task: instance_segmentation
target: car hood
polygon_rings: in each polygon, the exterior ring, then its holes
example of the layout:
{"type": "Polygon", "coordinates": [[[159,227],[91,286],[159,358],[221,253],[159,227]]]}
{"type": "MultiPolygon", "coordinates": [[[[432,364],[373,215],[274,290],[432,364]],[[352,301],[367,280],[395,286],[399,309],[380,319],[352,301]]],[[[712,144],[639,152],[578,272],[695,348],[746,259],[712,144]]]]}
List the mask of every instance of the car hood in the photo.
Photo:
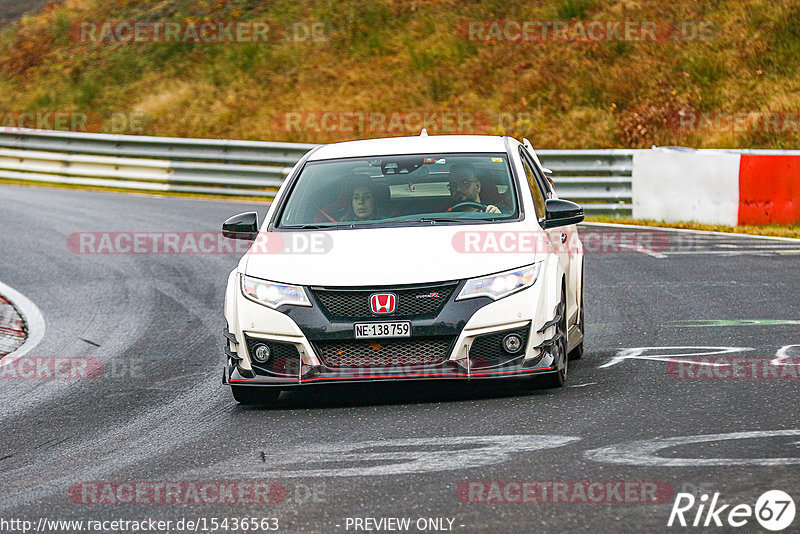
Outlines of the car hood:
{"type": "Polygon", "coordinates": [[[544,243],[544,232],[538,229],[532,230],[522,222],[474,225],[442,225],[419,227],[380,228],[306,232],[262,232],[246,256],[245,273],[253,277],[290,284],[334,286],[375,286],[422,283],[477,277],[533,263],[543,247],[532,243],[544,243]]]}

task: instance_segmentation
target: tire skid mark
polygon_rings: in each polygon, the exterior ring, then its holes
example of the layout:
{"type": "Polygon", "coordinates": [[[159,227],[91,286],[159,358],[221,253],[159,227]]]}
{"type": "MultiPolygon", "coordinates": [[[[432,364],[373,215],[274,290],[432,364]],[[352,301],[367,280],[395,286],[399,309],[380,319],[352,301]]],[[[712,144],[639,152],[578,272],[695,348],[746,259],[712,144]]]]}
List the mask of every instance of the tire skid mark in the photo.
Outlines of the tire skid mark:
{"type": "MultiPolygon", "coordinates": [[[[210,359],[207,364],[206,378],[195,382],[191,388],[168,403],[138,415],[136,419],[70,445],[66,450],[60,448],[37,454],[36,464],[5,472],[7,482],[4,487],[18,490],[3,496],[0,509],[4,512],[57,493],[66,492],[71,485],[80,481],[98,479],[146,460],[150,457],[167,454],[181,445],[208,433],[219,422],[210,413],[219,412],[221,405],[229,401],[222,389],[216,369],[222,360],[210,359]],[[54,477],[53,465],[68,465],[70,472],[54,477]],[[29,486],[24,483],[31,480],[49,480],[45,484],[29,486]],[[116,446],[123,442],[126,446],[121,449],[116,446]],[[214,398],[208,393],[216,391],[214,398]]],[[[216,311],[168,282],[156,281],[153,289],[181,302],[189,312],[202,320],[207,331],[212,332],[218,328],[216,311]]]]}
{"type": "MultiPolygon", "coordinates": [[[[94,314],[92,321],[85,324],[85,329],[104,330],[102,347],[89,347],[73,332],[60,331],[57,325],[51,324],[50,331],[34,354],[43,358],[91,356],[98,359],[105,365],[117,358],[119,354],[141,337],[143,325],[153,312],[151,292],[143,289],[137,279],[126,280],[121,272],[119,277],[112,280],[98,281],[98,285],[88,288],[87,294],[103,296],[102,300],[94,298],[92,307],[103,312],[94,314]],[[107,287],[112,285],[117,291],[113,294],[108,294],[107,287]],[[127,303],[122,312],[118,308],[121,301],[127,303]],[[116,317],[110,322],[107,317],[116,317]],[[58,338],[58,342],[50,341],[58,338]],[[122,314],[125,320],[120,320],[122,314]]],[[[0,412],[3,421],[21,416],[48,403],[55,403],[78,388],[89,391],[96,386],[92,380],[4,380],[3,385],[2,400],[0,412]]]]}

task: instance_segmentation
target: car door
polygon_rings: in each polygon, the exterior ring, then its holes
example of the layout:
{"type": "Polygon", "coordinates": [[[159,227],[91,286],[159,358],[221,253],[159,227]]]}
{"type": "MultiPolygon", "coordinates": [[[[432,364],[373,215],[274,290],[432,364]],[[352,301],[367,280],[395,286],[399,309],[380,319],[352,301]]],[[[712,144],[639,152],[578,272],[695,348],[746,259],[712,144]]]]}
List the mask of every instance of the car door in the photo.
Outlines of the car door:
{"type": "MultiPolygon", "coordinates": [[[[579,270],[580,266],[578,261],[572,261],[576,253],[576,247],[572,246],[574,242],[578,237],[576,224],[544,230],[551,247],[556,254],[567,281],[567,307],[569,323],[573,325],[577,318],[578,294],[577,290],[576,277],[580,276],[579,270]]],[[[552,186],[530,156],[524,147],[520,147],[520,154],[528,183],[533,196],[537,217],[540,221],[544,220],[546,199],[556,197],[552,186]]]]}

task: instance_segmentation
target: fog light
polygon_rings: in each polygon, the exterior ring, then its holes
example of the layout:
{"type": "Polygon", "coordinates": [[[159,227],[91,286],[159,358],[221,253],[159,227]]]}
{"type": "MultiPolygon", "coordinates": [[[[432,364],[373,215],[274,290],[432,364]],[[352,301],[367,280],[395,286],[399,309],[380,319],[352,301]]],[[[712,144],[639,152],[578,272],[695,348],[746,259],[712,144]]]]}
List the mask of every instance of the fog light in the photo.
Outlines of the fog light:
{"type": "Polygon", "coordinates": [[[264,344],[259,344],[255,346],[253,357],[256,361],[262,363],[266,362],[269,359],[271,352],[268,346],[264,344]]]}
{"type": "Polygon", "coordinates": [[[522,339],[519,335],[515,334],[508,334],[503,340],[503,345],[505,350],[509,353],[514,353],[519,352],[522,348],[522,339]]]}

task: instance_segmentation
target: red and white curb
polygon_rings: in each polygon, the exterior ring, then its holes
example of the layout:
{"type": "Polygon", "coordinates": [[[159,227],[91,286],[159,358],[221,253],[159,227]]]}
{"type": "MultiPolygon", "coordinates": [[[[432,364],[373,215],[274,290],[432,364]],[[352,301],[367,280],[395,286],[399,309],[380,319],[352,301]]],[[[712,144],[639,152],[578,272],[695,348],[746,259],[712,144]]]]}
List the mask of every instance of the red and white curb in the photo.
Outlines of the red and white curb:
{"type": "Polygon", "coordinates": [[[19,346],[23,344],[27,336],[25,324],[21,317],[17,312],[13,305],[0,294],[0,357],[15,351],[19,346]]]}
{"type": "Polygon", "coordinates": [[[44,337],[46,326],[45,320],[38,307],[26,297],[14,289],[0,282],[0,357],[0,368],[9,365],[29,352],[37,346],[44,337]]]}
{"type": "Polygon", "coordinates": [[[635,153],[633,160],[632,187],[633,218],[670,222],[691,221],[710,224],[739,225],[795,225],[800,223],[800,151],[747,151],[704,149],[697,150],[685,149],[656,148],[635,153]]]}

